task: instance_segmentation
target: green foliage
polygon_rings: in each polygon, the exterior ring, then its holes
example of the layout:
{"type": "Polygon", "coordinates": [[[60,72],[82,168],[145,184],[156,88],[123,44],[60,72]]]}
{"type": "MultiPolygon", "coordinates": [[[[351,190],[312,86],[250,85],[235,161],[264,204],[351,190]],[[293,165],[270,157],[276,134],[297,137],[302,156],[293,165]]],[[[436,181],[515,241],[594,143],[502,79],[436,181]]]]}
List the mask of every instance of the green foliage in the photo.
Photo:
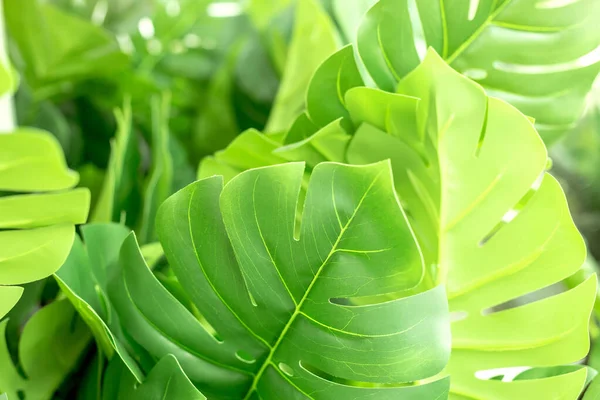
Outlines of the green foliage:
{"type": "Polygon", "coordinates": [[[538,129],[546,142],[551,143],[577,121],[583,110],[585,97],[600,69],[600,60],[597,49],[600,37],[596,22],[600,16],[600,3],[593,0],[570,2],[515,0],[486,0],[471,2],[458,0],[434,1],[410,1],[380,0],[367,14],[358,36],[358,46],[368,71],[382,89],[393,91],[397,83],[420,63],[428,47],[433,47],[453,68],[475,80],[484,87],[489,94],[508,101],[524,113],[535,118],[538,129]]]}
{"type": "Polygon", "coordinates": [[[87,218],[89,203],[89,191],[85,189],[68,190],[76,184],[78,179],[77,174],[67,169],[58,142],[47,133],[31,129],[22,128],[10,134],[0,135],[0,190],[9,194],[0,198],[0,272],[0,318],[4,317],[21,296],[23,288],[7,285],[18,285],[42,279],[54,273],[65,260],[70,250],[74,235],[74,224],[84,223],[87,218]]]}
{"type": "Polygon", "coordinates": [[[0,322],[0,384],[0,391],[5,392],[10,400],[22,398],[34,400],[44,400],[51,399],[55,391],[76,366],[81,357],[83,351],[90,341],[89,331],[83,321],[77,318],[75,311],[69,302],[65,300],[59,300],[41,309],[27,322],[22,333],[19,345],[19,369],[14,365],[5,342],[5,332],[8,320],[0,322]]]}
{"type": "Polygon", "coordinates": [[[81,227],[82,236],[86,244],[77,236],[68,259],[54,276],[63,292],[89,327],[99,347],[108,359],[112,359],[116,354],[125,364],[138,381],[142,379],[143,374],[136,362],[130,355],[126,347],[126,340],[121,333],[118,316],[114,310],[107,293],[109,279],[116,274],[118,254],[120,247],[128,232],[125,227],[114,224],[92,224],[81,227]]]}
{"type": "Polygon", "coordinates": [[[100,28],[61,11],[50,4],[41,4],[35,0],[8,0],[4,2],[6,25],[19,45],[19,53],[25,66],[25,72],[29,84],[45,92],[57,91],[56,85],[85,78],[114,74],[125,68],[128,62],[126,55],[121,52],[116,41],[100,28]]]}
{"type": "MultiPolygon", "coordinates": [[[[447,340],[445,302],[441,287],[418,295],[381,304],[375,297],[418,286],[423,274],[423,265],[414,238],[394,197],[389,166],[386,162],[364,167],[323,164],[315,169],[309,183],[298,237],[294,237],[295,211],[304,169],[303,164],[293,164],[253,170],[239,175],[223,187],[221,178],[208,178],[186,188],[165,202],[159,214],[158,232],[173,270],[199,312],[215,330],[213,337],[204,332],[206,344],[201,344],[192,330],[202,329],[178,303],[165,299],[149,299],[142,293],[149,285],[140,281],[144,266],[129,260],[124,278],[132,300],[153,325],[164,331],[176,321],[189,320],[189,332],[165,332],[187,348],[193,344],[214,366],[197,369],[202,387],[219,398],[228,397],[249,398],[254,390],[262,398],[292,397],[301,393],[322,392],[326,398],[372,396],[380,398],[436,398],[448,390],[444,381],[386,390],[359,389],[337,384],[334,378],[325,383],[314,375],[315,370],[342,380],[387,384],[405,383],[433,376],[443,368],[447,354],[444,344],[447,340]],[[356,307],[343,304],[355,297],[372,299],[372,303],[356,307]],[[156,313],[157,306],[170,304],[174,311],[156,313]],[[177,308],[182,315],[175,318],[177,308]]],[[[129,329],[133,336],[137,328],[133,325],[129,329]]]]}
{"type": "Polygon", "coordinates": [[[105,375],[102,396],[102,400],[160,400],[167,399],[190,400],[204,400],[206,399],[192,384],[182,371],[180,366],[175,357],[169,355],[161,359],[151,371],[144,381],[140,384],[134,379],[117,359],[109,364],[105,375]]]}
{"type": "MultiPolygon", "coordinates": [[[[432,51],[421,65],[398,85],[397,94],[361,87],[354,66],[347,62],[353,51],[347,47],[330,58],[315,75],[308,92],[308,114],[299,118],[295,126],[302,126],[306,134],[300,135],[292,128],[284,145],[271,152],[288,160],[306,160],[310,167],[326,159],[346,160],[354,164],[370,163],[390,158],[394,171],[395,188],[422,250],[428,274],[422,285],[434,282],[445,283],[451,312],[455,314],[452,330],[452,358],[446,370],[451,376],[451,398],[499,396],[512,399],[527,398],[530,392],[551,394],[560,389],[568,399],[575,397],[582,389],[586,374],[583,370],[542,380],[527,380],[516,385],[474,377],[477,371],[523,365],[542,366],[576,362],[588,352],[587,323],[595,294],[595,281],[590,279],[562,294],[503,311],[498,306],[562,280],[577,271],[585,256],[585,248],[569,214],[564,196],[555,179],[545,172],[547,155],[544,146],[529,120],[504,102],[487,96],[479,86],[453,71],[432,51]],[[327,81],[332,75],[345,84],[332,87],[327,81]],[[321,93],[311,99],[310,92],[321,93]]],[[[213,160],[235,149],[244,150],[236,142],[213,160]]],[[[200,168],[201,177],[205,167],[216,163],[207,161],[200,168]]]]}
{"type": "Polygon", "coordinates": [[[138,170],[140,162],[140,155],[138,151],[138,138],[132,131],[132,123],[131,106],[127,101],[122,110],[115,111],[118,127],[116,136],[111,143],[112,150],[102,189],[99,195],[91,218],[91,222],[99,222],[124,221],[133,226],[137,220],[137,215],[136,211],[139,207],[141,202],[139,193],[138,170]]]}
{"type": "Polygon", "coordinates": [[[297,3],[294,30],[287,54],[286,64],[281,83],[266,128],[267,132],[277,132],[287,130],[296,117],[301,113],[305,106],[304,102],[306,89],[312,75],[319,65],[331,54],[337,49],[334,28],[330,19],[316,0],[306,0],[297,3]]]}
{"type": "Polygon", "coordinates": [[[583,400],[596,400],[600,399],[600,380],[598,379],[594,379],[586,391],[583,397],[583,400]]]}
{"type": "Polygon", "coordinates": [[[20,128],[0,138],[0,399],[275,399],[286,398],[337,399],[594,399],[600,394],[596,372],[600,358],[600,297],[596,282],[598,239],[599,92],[590,92],[599,64],[598,1],[524,0],[259,0],[218,2],[207,0],[5,0],[0,12],[7,28],[6,44],[0,32],[0,116],[12,122],[11,94],[20,128]],[[91,224],[74,229],[86,220],[91,203],[91,224]],[[587,250],[577,228],[586,236],[587,250]]]}

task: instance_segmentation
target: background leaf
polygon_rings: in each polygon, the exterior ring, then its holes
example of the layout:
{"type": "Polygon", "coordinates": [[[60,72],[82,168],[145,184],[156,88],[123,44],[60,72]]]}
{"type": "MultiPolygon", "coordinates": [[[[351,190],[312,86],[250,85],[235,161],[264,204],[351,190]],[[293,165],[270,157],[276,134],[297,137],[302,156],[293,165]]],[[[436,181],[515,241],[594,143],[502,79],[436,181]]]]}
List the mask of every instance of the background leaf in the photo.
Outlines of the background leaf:
{"type": "Polygon", "coordinates": [[[578,120],[583,110],[585,97],[600,69],[599,49],[600,35],[594,23],[600,15],[600,4],[592,0],[571,2],[512,0],[468,2],[457,0],[443,1],[411,1],[381,0],[367,14],[358,36],[358,46],[363,60],[371,75],[383,90],[393,91],[397,83],[420,63],[430,45],[455,69],[480,83],[490,95],[502,98],[517,107],[522,112],[534,118],[539,132],[549,145],[578,120]]]}

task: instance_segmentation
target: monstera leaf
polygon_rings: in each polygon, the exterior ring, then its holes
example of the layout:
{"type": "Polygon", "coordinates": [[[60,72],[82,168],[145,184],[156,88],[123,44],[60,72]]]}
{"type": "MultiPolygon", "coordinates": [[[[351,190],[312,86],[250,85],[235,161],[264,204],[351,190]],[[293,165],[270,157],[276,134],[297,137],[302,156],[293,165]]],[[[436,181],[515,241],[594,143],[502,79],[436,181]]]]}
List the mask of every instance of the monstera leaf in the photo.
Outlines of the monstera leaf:
{"type": "Polygon", "coordinates": [[[88,189],[67,190],[75,185],[78,180],[77,174],[67,169],[61,149],[57,141],[48,133],[32,129],[23,128],[9,134],[0,135],[0,191],[15,194],[0,197],[0,319],[8,312],[21,296],[23,289],[12,285],[18,285],[42,279],[54,273],[66,259],[74,239],[74,224],[84,223],[87,218],[90,196],[88,189]]]}
{"type": "Polygon", "coordinates": [[[102,28],[71,14],[61,11],[53,5],[36,0],[7,0],[4,6],[7,27],[12,37],[18,45],[21,59],[26,65],[26,73],[30,83],[37,88],[41,88],[67,81],[73,81],[91,77],[105,76],[120,70],[128,64],[128,57],[121,52],[116,41],[102,28]]]}
{"type": "Polygon", "coordinates": [[[180,365],[174,356],[170,355],[160,360],[140,385],[118,358],[110,362],[105,373],[102,395],[102,400],[163,400],[167,399],[188,400],[204,400],[206,399],[193,385],[182,371],[180,365]]]}
{"type": "MultiPolygon", "coordinates": [[[[487,96],[480,86],[449,68],[432,49],[424,62],[399,83],[396,93],[363,87],[351,48],[347,47],[329,58],[314,75],[307,97],[307,113],[298,118],[284,140],[284,144],[270,153],[287,160],[306,160],[310,167],[330,158],[362,165],[390,158],[397,194],[422,251],[427,273],[421,284],[425,287],[437,283],[445,285],[452,314],[452,357],[446,370],[451,376],[450,399],[481,398],[505,399],[550,398],[558,393],[565,398],[576,398],[584,386],[587,370],[580,369],[542,379],[527,379],[510,382],[482,379],[480,373],[510,367],[542,367],[572,363],[584,357],[589,349],[588,322],[595,294],[595,281],[593,276],[571,290],[524,305],[521,297],[561,281],[576,272],[585,258],[585,246],[571,219],[564,195],[556,180],[546,172],[548,153],[529,119],[501,100],[487,96]]],[[[200,171],[201,176],[209,165],[215,174],[231,166],[217,155],[221,163],[204,164],[200,171]]]]}
{"type": "Polygon", "coordinates": [[[535,118],[537,127],[546,143],[551,143],[565,130],[575,123],[582,112],[585,98],[600,68],[600,30],[596,27],[600,15],[600,3],[595,0],[567,1],[545,0],[488,0],[474,1],[452,0],[439,1],[381,0],[369,10],[359,30],[357,40],[359,52],[370,74],[383,90],[393,91],[397,83],[419,64],[429,46],[433,47],[453,68],[480,83],[490,95],[505,99],[525,114],[535,118]]]}
{"type": "Polygon", "coordinates": [[[313,169],[299,224],[295,214],[305,167],[301,162],[248,170],[224,185],[221,177],[206,178],[186,187],[168,199],[158,211],[157,231],[170,265],[194,307],[188,308],[162,287],[145,264],[132,234],[121,249],[122,278],[109,291],[127,334],[157,359],[173,353],[190,379],[208,398],[223,399],[339,398],[418,399],[446,398],[449,380],[434,378],[446,365],[449,347],[449,323],[443,287],[429,287],[418,293],[410,291],[421,284],[424,274],[423,261],[413,234],[396,199],[388,161],[365,166],[349,166],[327,162],[313,169]]]}
{"type": "Polygon", "coordinates": [[[314,72],[324,60],[337,50],[336,33],[333,23],[318,1],[314,0],[297,1],[294,31],[287,55],[285,66],[281,82],[267,125],[266,130],[270,132],[276,132],[288,129],[291,124],[304,108],[304,104],[306,88],[314,72]]]}
{"type": "Polygon", "coordinates": [[[54,276],[62,291],[88,326],[99,348],[108,359],[120,359],[129,370],[132,377],[141,382],[143,378],[143,372],[130,354],[126,346],[127,342],[120,329],[119,318],[114,310],[107,293],[109,280],[117,273],[117,262],[120,247],[130,231],[123,226],[115,224],[89,224],[81,227],[81,239],[77,235],[70,253],[67,259],[54,276]]]}
{"type": "Polygon", "coordinates": [[[452,327],[453,349],[448,371],[452,377],[451,398],[471,397],[525,399],[534,394],[545,399],[560,393],[566,398],[575,398],[581,390],[586,375],[584,370],[540,380],[505,382],[480,380],[475,376],[477,371],[518,366],[544,366],[574,362],[584,357],[589,349],[588,322],[595,293],[595,279],[590,279],[563,294],[500,312],[495,307],[560,281],[576,272],[585,259],[585,246],[571,219],[564,195],[557,181],[545,172],[547,156],[545,148],[529,120],[503,101],[487,96],[480,87],[452,70],[434,53],[430,52],[424,63],[399,84],[397,94],[379,93],[378,109],[390,110],[385,119],[365,108],[363,104],[374,104],[373,93],[367,89],[355,88],[346,92],[346,103],[355,124],[360,124],[348,150],[348,159],[354,163],[370,162],[382,158],[391,158],[399,196],[422,243],[436,281],[445,283],[452,312],[456,317],[452,327]],[[402,117],[402,111],[413,109],[412,120],[402,117]]]}
{"type": "Polygon", "coordinates": [[[12,360],[5,341],[6,319],[0,323],[0,392],[6,393],[9,399],[50,400],[53,396],[54,392],[77,364],[90,340],[91,335],[82,320],[78,319],[74,309],[67,300],[61,300],[52,303],[39,311],[28,321],[23,330],[19,345],[19,365],[26,376],[23,376],[12,360]]]}

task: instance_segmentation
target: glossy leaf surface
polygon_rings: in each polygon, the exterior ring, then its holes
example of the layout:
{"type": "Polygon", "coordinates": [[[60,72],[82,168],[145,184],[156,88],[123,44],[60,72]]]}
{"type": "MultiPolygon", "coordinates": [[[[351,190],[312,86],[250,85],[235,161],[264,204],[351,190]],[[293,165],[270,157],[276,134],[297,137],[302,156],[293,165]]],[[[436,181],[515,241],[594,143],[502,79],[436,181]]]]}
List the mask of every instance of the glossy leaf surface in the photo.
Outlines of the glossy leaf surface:
{"type": "Polygon", "coordinates": [[[125,346],[126,341],[122,334],[119,321],[119,317],[116,313],[107,293],[109,280],[113,278],[118,272],[118,256],[121,245],[130,231],[121,225],[113,224],[91,224],[81,227],[82,239],[76,236],[71,252],[63,266],[56,272],[55,277],[63,292],[90,329],[99,348],[108,359],[116,358],[122,360],[134,377],[141,381],[143,373],[125,346]]]}
{"type": "Polygon", "coordinates": [[[480,83],[488,94],[508,101],[526,115],[535,118],[539,132],[547,143],[551,143],[576,122],[583,110],[585,97],[600,69],[600,32],[597,28],[597,22],[600,17],[600,3],[594,0],[568,1],[538,0],[483,0],[479,1],[445,0],[441,2],[434,0],[380,0],[368,13],[358,32],[358,49],[370,74],[382,89],[393,92],[397,83],[422,61],[429,46],[455,69],[480,83]]]}
{"type": "Polygon", "coordinates": [[[224,185],[221,177],[208,178],[192,184],[168,199],[158,212],[158,233],[174,273],[202,317],[202,323],[158,283],[145,264],[132,236],[126,240],[121,252],[124,280],[111,292],[126,331],[155,357],[174,354],[191,380],[210,398],[294,398],[307,395],[317,399],[343,398],[434,398],[447,395],[447,379],[415,385],[405,383],[432,377],[445,366],[449,341],[445,297],[441,287],[389,301],[382,295],[414,288],[423,279],[423,264],[415,239],[396,200],[388,162],[359,167],[330,163],[317,165],[311,176],[301,219],[295,217],[304,168],[300,162],[246,171],[224,185]],[[350,305],[354,298],[366,299],[361,307],[350,305]],[[294,225],[301,220],[297,238],[294,225]]]}
{"type": "Polygon", "coordinates": [[[169,355],[160,360],[140,385],[124,365],[117,358],[110,363],[104,376],[104,382],[102,396],[102,400],[163,400],[167,399],[188,400],[205,400],[206,398],[196,389],[183,372],[175,357],[169,355]]]}
{"type": "MultiPolygon", "coordinates": [[[[506,382],[479,379],[475,373],[500,368],[527,366],[540,367],[572,363],[584,357],[589,349],[587,325],[595,293],[594,278],[588,279],[570,291],[517,307],[507,305],[523,296],[558,282],[576,272],[585,258],[584,244],[571,219],[564,195],[556,180],[546,172],[547,156],[545,148],[530,120],[505,102],[488,96],[480,86],[450,68],[431,50],[425,61],[399,83],[397,94],[364,87],[357,82],[332,89],[331,76],[339,82],[351,82],[356,69],[348,65],[349,49],[344,49],[326,61],[315,75],[308,92],[321,93],[310,100],[308,108],[321,111],[345,108],[337,114],[345,123],[348,147],[340,146],[344,159],[354,164],[367,164],[390,158],[394,173],[395,189],[422,250],[427,273],[421,284],[426,287],[440,283],[445,284],[453,314],[452,333],[453,352],[447,371],[451,377],[450,398],[528,399],[534,394],[547,397],[557,392],[566,398],[575,398],[582,390],[586,377],[585,369],[543,379],[506,382]]],[[[271,153],[286,156],[288,160],[328,159],[335,146],[320,144],[320,138],[332,128],[325,122],[335,119],[335,110],[321,124],[306,115],[295,122],[309,128],[296,137],[293,127],[288,133],[283,145],[271,153]]]]}
{"type": "Polygon", "coordinates": [[[23,284],[44,278],[55,272],[67,257],[74,237],[74,224],[84,223],[87,219],[90,197],[88,189],[66,190],[76,185],[78,178],[77,174],[67,168],[59,145],[51,135],[41,131],[30,129],[19,129],[10,134],[0,135],[0,190],[8,193],[15,192],[20,194],[0,196],[0,319],[8,312],[20,297],[23,288],[5,286],[23,284]],[[21,193],[35,192],[29,195],[21,193]]]}

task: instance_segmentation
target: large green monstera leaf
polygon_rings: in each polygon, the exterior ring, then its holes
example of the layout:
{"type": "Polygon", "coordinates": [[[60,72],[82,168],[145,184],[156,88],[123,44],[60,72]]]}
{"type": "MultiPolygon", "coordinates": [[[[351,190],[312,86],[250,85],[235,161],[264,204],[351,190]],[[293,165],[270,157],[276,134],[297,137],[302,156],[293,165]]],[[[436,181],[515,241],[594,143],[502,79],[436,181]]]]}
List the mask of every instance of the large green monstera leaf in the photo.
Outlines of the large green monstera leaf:
{"type": "Polygon", "coordinates": [[[357,40],[359,52],[370,74],[383,90],[394,91],[397,83],[418,65],[423,58],[428,47],[433,47],[453,68],[480,83],[490,95],[499,97],[509,102],[525,114],[535,118],[537,127],[546,143],[550,143],[577,121],[583,109],[585,98],[600,68],[600,31],[597,26],[600,15],[600,2],[593,0],[443,0],[381,0],[369,10],[359,30],[357,40]]]}
{"type": "MultiPolygon", "coordinates": [[[[523,305],[522,297],[559,282],[577,271],[585,257],[585,246],[571,219],[564,195],[557,181],[547,173],[547,155],[545,147],[530,120],[504,101],[486,95],[482,87],[452,69],[431,49],[424,62],[400,82],[395,93],[363,87],[350,46],[329,58],[316,73],[308,91],[307,112],[296,121],[279,147],[271,151],[271,155],[288,160],[304,160],[312,167],[325,160],[347,161],[353,164],[367,164],[387,159],[391,160],[396,191],[422,251],[427,273],[421,283],[425,287],[437,284],[445,284],[452,316],[452,357],[446,370],[451,376],[450,398],[458,400],[477,398],[500,399],[557,398],[576,399],[586,380],[585,369],[543,379],[526,379],[509,382],[483,379],[494,370],[513,367],[541,367],[572,363],[586,356],[589,346],[587,325],[594,299],[595,282],[593,278],[566,292],[523,305]]],[[[203,163],[199,175],[230,168],[224,155],[234,151],[243,152],[239,138],[228,149],[203,163]]],[[[273,158],[262,156],[263,160],[274,162],[273,158]]]]}
{"type": "Polygon", "coordinates": [[[312,171],[300,219],[296,215],[305,164],[291,163],[246,171],[224,185],[221,176],[197,181],[169,198],[158,212],[157,231],[167,257],[191,306],[172,295],[158,282],[144,262],[133,235],[126,240],[121,251],[122,279],[112,287],[111,296],[127,334],[156,359],[173,353],[188,376],[210,399],[287,399],[298,398],[331,399],[423,399],[446,398],[449,380],[435,377],[447,364],[449,345],[449,315],[442,285],[415,293],[424,276],[423,260],[415,238],[397,201],[388,161],[365,166],[350,166],[334,163],[322,163],[312,171]]]}
{"type": "Polygon", "coordinates": [[[48,133],[32,129],[21,128],[9,134],[0,134],[0,189],[5,195],[0,197],[0,320],[16,303],[22,294],[23,288],[15,286],[45,278],[57,270],[68,256],[74,237],[74,225],[86,222],[89,207],[90,195],[87,189],[67,190],[76,185],[79,176],[68,169],[58,142],[48,133]]]}

